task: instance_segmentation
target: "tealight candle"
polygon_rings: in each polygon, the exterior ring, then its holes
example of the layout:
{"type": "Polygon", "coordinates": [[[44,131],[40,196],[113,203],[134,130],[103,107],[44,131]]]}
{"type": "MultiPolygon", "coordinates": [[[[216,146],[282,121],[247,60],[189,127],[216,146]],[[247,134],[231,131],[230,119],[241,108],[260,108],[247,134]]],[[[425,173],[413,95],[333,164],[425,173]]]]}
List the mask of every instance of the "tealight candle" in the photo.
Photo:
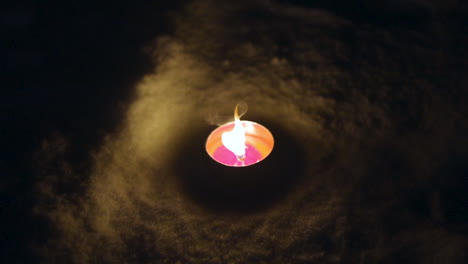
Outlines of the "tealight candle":
{"type": "Polygon", "coordinates": [[[271,152],[274,146],[274,140],[272,134],[268,129],[261,125],[252,121],[240,120],[238,113],[238,108],[236,105],[235,112],[235,121],[224,124],[213,131],[208,137],[206,143],[206,151],[214,160],[226,166],[243,167],[255,164],[265,159],[271,152]]]}

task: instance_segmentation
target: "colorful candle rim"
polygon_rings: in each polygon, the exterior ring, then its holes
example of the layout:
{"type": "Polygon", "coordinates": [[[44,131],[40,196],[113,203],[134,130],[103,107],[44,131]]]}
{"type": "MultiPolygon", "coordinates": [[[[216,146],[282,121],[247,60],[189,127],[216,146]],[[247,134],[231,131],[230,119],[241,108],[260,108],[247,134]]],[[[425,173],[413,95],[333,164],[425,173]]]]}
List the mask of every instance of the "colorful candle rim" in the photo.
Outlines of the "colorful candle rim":
{"type": "MultiPolygon", "coordinates": [[[[274,146],[274,140],[273,136],[269,130],[260,124],[251,121],[241,120],[243,126],[245,131],[246,141],[245,143],[247,147],[246,152],[246,157],[245,162],[241,164],[237,163],[233,163],[232,159],[222,157],[216,154],[221,148],[225,148],[222,142],[222,134],[229,131],[233,130],[235,122],[226,123],[214,130],[208,137],[206,143],[206,150],[210,157],[216,161],[226,166],[241,167],[249,166],[257,163],[263,160],[271,153],[274,146]],[[250,153],[256,157],[249,157],[250,153]]],[[[234,152],[231,157],[235,157],[234,152]]]]}

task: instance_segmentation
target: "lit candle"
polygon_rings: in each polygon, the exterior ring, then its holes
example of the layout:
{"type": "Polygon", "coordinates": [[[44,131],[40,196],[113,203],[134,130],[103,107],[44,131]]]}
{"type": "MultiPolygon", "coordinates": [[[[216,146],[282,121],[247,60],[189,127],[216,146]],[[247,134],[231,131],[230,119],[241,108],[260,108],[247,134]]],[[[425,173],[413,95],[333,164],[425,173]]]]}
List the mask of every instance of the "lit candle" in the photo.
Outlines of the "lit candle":
{"type": "Polygon", "coordinates": [[[274,140],[270,131],[262,125],[251,121],[240,120],[238,113],[238,106],[236,106],[234,113],[235,118],[234,122],[227,123],[214,130],[208,137],[206,143],[206,151],[214,160],[226,166],[243,167],[255,164],[266,158],[272,151],[274,144],[274,140]]]}

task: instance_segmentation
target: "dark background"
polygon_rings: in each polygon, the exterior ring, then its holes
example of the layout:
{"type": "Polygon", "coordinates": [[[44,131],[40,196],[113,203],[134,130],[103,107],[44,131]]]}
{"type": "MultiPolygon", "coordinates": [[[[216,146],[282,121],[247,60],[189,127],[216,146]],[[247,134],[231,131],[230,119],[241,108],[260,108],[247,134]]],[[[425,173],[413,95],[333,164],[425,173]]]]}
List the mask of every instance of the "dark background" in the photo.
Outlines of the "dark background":
{"type": "Polygon", "coordinates": [[[28,247],[33,238],[46,239],[48,229],[32,213],[35,177],[34,166],[34,153],[43,138],[51,133],[61,133],[77,143],[70,152],[71,159],[78,164],[89,164],[88,152],[101,140],[102,136],[116,126],[132,93],[132,85],[152,68],[152,62],[142,53],[142,47],[156,36],[170,31],[167,12],[178,6],[180,1],[172,1],[165,3],[141,1],[132,2],[58,1],[20,1],[9,4],[1,10],[3,36],[1,44],[3,81],[1,103],[1,155],[0,164],[1,220],[2,224],[1,243],[1,258],[3,263],[36,263],[28,247]]]}
{"type": "MultiPolygon", "coordinates": [[[[0,247],[0,263],[35,263],[38,257],[29,249],[32,243],[45,243],[52,232],[48,222],[33,214],[36,181],[35,156],[43,138],[56,134],[66,136],[73,144],[66,158],[74,163],[79,170],[86,171],[91,161],[88,152],[95,149],[105,135],[115,130],[132,97],[134,84],[152,70],[155,65],[141,49],[158,36],[172,33],[170,14],[187,1],[138,1],[99,3],[92,1],[39,1],[35,2],[15,2],[3,7],[1,12],[2,26],[1,56],[2,60],[2,93],[0,104],[1,137],[0,178],[0,216],[1,220],[0,247]]],[[[467,5],[454,1],[417,1],[405,4],[399,1],[384,1],[378,5],[373,1],[297,1],[280,1],[306,7],[321,8],[359,24],[388,28],[421,30],[434,20],[441,21],[451,32],[445,33],[454,38],[466,39],[467,27],[467,5]]],[[[447,173],[459,175],[460,186],[466,187],[466,156],[456,156],[456,165],[447,169],[447,173]]],[[[459,223],[467,222],[467,210],[463,206],[466,197],[454,197],[453,221],[459,223]]],[[[466,80],[466,68],[458,69],[457,77],[466,80]]],[[[453,53],[466,49],[466,42],[460,41],[453,53]]],[[[467,97],[466,88],[456,91],[461,99],[467,97]]],[[[72,192],[79,188],[71,183],[64,192],[72,192]]],[[[416,210],[430,210],[423,208],[415,201],[416,210]]],[[[446,206],[450,212],[451,200],[446,200],[446,206]]],[[[459,231],[466,234],[467,229],[459,231]]]]}

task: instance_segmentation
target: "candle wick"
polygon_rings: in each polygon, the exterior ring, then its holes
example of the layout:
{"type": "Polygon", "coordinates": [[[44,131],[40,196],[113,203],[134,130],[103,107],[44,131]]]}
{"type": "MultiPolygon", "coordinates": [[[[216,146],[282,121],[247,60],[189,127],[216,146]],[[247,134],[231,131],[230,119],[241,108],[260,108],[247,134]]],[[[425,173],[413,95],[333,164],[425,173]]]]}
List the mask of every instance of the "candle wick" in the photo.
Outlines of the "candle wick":
{"type": "Polygon", "coordinates": [[[235,166],[241,166],[241,167],[245,166],[245,154],[241,155],[236,155],[237,160],[234,165],[235,166]]]}

